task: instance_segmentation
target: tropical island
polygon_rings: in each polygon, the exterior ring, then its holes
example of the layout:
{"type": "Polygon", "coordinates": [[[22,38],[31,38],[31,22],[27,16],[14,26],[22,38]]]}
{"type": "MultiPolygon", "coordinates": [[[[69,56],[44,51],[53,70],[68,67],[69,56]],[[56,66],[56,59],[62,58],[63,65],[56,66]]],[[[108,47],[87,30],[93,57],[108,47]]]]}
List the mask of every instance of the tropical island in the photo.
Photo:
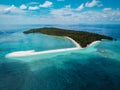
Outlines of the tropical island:
{"type": "Polygon", "coordinates": [[[102,39],[113,40],[113,38],[109,36],[102,35],[94,33],[82,31],[68,30],[57,28],[48,28],[44,27],[46,28],[40,28],[32,29],[22,32],[26,34],[35,33],[40,33],[49,35],[60,36],[64,36],[69,37],[76,41],[81,47],[85,47],[89,44],[95,41],[101,41],[102,39]]]}
{"type": "Polygon", "coordinates": [[[61,49],[49,50],[36,52],[35,50],[21,51],[13,52],[6,55],[7,58],[12,58],[21,57],[34,55],[38,55],[52,53],[62,52],[66,51],[77,50],[83,49],[83,48],[88,46],[88,45],[90,46],[96,43],[101,41],[102,39],[113,40],[113,38],[108,36],[98,34],[94,33],[81,31],[69,30],[62,29],[56,28],[39,28],[35,29],[31,29],[23,32],[25,34],[36,33],[40,33],[48,35],[57,36],[64,37],[70,40],[75,46],[76,47],[66,48],[61,49]]]}

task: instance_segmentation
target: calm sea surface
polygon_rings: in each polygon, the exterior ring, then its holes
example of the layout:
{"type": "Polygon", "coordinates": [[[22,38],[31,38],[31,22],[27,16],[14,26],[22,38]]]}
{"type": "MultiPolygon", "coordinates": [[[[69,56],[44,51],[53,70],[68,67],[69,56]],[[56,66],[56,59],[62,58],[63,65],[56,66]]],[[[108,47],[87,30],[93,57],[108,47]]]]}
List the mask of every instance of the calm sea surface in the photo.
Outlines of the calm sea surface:
{"type": "Polygon", "coordinates": [[[0,25],[0,90],[120,90],[120,25],[0,25]],[[69,40],[65,38],[45,35],[43,34],[30,34],[26,35],[22,33],[23,31],[28,30],[32,28],[37,28],[40,27],[56,27],[65,29],[87,31],[110,36],[117,39],[116,41],[111,41],[105,40],[90,47],[84,48],[86,49],[72,51],[68,52],[64,52],[49,54],[30,56],[28,56],[20,58],[5,58],[5,55],[11,52],[19,51],[32,50],[40,51],[56,49],[74,47],[74,44],[69,40]]]}

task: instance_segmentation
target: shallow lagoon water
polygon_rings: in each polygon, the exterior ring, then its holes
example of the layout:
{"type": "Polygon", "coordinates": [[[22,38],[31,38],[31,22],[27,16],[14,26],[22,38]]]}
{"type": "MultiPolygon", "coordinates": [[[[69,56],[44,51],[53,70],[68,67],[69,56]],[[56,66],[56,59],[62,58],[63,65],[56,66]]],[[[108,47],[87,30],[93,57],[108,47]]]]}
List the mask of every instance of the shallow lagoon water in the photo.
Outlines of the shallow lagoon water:
{"type": "Polygon", "coordinates": [[[45,35],[39,34],[35,34],[25,35],[20,32],[14,32],[16,33],[12,33],[5,35],[3,35],[1,39],[0,40],[0,90],[120,90],[120,40],[114,41],[108,41],[106,40],[99,43],[90,47],[80,50],[76,50],[68,52],[64,52],[49,54],[32,56],[14,59],[6,58],[4,57],[7,53],[15,51],[28,50],[32,50],[41,51],[51,49],[61,48],[74,47],[74,45],[68,40],[64,38],[53,37],[45,35]]]}

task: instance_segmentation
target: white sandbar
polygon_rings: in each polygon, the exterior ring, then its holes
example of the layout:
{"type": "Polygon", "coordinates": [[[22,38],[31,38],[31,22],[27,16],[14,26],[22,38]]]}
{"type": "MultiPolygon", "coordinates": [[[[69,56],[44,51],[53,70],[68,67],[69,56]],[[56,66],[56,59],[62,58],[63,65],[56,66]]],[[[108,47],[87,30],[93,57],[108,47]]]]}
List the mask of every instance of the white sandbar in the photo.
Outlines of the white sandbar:
{"type": "Polygon", "coordinates": [[[35,52],[24,51],[20,51],[7,54],[6,57],[17,57],[26,56],[36,55],[40,54],[38,55],[42,54],[53,53],[66,51],[77,50],[81,48],[65,48],[67,49],[62,49],[50,50],[37,52],[33,51],[35,52]]]}
{"type": "MultiPolygon", "coordinates": [[[[72,48],[66,48],[62,49],[50,50],[37,52],[35,50],[21,51],[13,52],[6,55],[5,57],[21,57],[25,56],[38,55],[51,53],[62,52],[67,51],[76,50],[83,49],[76,41],[69,37],[65,37],[67,36],[64,37],[70,40],[74,43],[76,47],[72,48]]],[[[99,41],[95,41],[93,42],[89,45],[87,46],[90,46],[97,43],[99,41]]]]}

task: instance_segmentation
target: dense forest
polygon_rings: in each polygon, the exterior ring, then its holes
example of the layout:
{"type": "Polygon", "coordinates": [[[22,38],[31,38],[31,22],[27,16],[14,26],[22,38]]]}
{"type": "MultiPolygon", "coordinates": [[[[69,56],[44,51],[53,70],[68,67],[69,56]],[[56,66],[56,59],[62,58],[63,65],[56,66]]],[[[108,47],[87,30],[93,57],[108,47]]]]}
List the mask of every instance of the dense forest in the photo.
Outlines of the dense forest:
{"type": "Polygon", "coordinates": [[[49,35],[60,36],[67,36],[73,39],[83,47],[87,47],[86,46],[94,41],[100,40],[104,39],[113,40],[113,38],[108,36],[98,34],[89,32],[82,31],[68,30],[56,28],[36,28],[38,29],[33,29],[25,31],[24,32],[25,34],[34,33],[40,33],[49,35]]]}

